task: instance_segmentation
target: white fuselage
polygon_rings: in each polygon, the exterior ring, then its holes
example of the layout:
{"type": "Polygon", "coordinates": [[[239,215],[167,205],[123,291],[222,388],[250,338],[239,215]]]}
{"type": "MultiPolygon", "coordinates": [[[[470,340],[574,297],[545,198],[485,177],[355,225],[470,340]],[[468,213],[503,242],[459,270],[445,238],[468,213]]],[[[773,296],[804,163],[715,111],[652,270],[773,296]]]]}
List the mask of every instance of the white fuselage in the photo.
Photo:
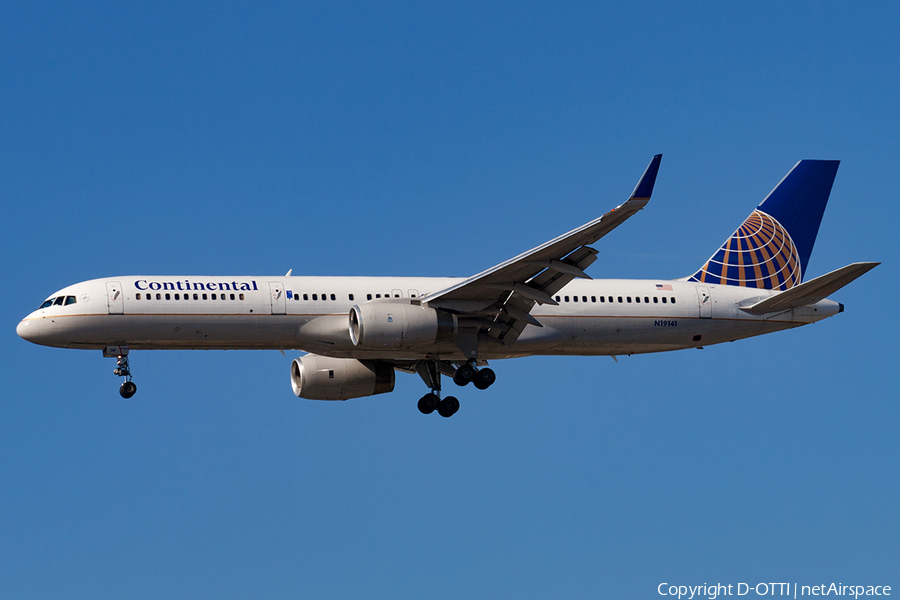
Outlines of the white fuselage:
{"type": "MultiPolygon", "coordinates": [[[[67,299],[35,311],[21,321],[16,331],[27,340],[44,345],[69,348],[100,349],[117,343],[135,349],[263,349],[300,350],[340,358],[412,360],[439,356],[448,360],[465,358],[454,342],[387,350],[359,349],[349,337],[348,314],[353,306],[385,298],[398,299],[418,298],[464,281],[454,278],[376,277],[294,277],[124,276],[83,282],[64,288],[51,297],[67,299]]],[[[478,346],[481,360],[533,355],[616,355],[674,350],[731,341],[815,322],[839,312],[840,304],[824,299],[813,305],[760,316],[746,313],[739,307],[773,295],[769,290],[665,280],[574,280],[553,297],[560,305],[539,304],[530,312],[543,326],[528,325],[513,344],[488,340],[478,346]]]]}

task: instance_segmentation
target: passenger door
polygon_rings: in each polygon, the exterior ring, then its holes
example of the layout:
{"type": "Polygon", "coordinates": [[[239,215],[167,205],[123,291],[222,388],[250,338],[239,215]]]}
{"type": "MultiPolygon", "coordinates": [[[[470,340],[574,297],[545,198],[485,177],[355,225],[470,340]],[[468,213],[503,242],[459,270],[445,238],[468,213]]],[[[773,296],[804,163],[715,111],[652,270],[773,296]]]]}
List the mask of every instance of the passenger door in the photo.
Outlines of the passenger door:
{"type": "Polygon", "coordinates": [[[269,282],[271,309],[272,314],[285,314],[286,312],[285,288],[281,282],[269,282]]]}
{"type": "Polygon", "coordinates": [[[106,282],[108,306],[108,310],[109,314],[124,314],[124,301],[122,287],[120,282],[114,282],[110,281],[106,282]]]}
{"type": "Polygon", "coordinates": [[[712,305],[709,287],[701,286],[697,286],[696,290],[697,290],[699,306],[699,318],[711,318],[711,309],[712,305]]]}

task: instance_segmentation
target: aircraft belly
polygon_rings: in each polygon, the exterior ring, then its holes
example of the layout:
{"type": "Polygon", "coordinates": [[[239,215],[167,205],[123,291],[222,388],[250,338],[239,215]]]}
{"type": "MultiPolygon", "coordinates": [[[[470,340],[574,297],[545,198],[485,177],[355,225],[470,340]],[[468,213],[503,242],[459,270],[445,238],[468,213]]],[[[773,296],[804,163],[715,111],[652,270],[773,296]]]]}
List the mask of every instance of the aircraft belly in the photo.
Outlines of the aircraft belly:
{"type": "MultiPolygon", "coordinates": [[[[126,344],[135,349],[194,348],[199,349],[300,349],[329,356],[392,360],[420,360],[436,354],[450,361],[465,358],[454,343],[397,350],[359,350],[350,341],[345,317],[333,315],[314,317],[307,315],[261,315],[158,314],[126,315],[91,315],[45,318],[41,320],[41,343],[52,346],[76,348],[102,348],[109,344],[126,344]]],[[[789,320],[751,318],[733,319],[544,316],[541,320],[543,327],[528,326],[513,344],[479,343],[479,357],[486,359],[533,355],[600,355],[657,352],[715,344],[799,326],[804,323],[789,320]]]]}
{"type": "Polygon", "coordinates": [[[134,349],[158,349],[181,348],[213,349],[228,348],[295,348],[294,331],[308,319],[281,315],[222,315],[159,314],[155,315],[107,315],[64,318],[41,329],[57,343],[49,344],[77,348],[101,348],[109,344],[124,343],[134,349]]]}
{"type": "Polygon", "coordinates": [[[538,354],[605,354],[649,352],[682,348],[690,345],[689,323],[700,319],[611,317],[545,317],[541,319],[544,328],[527,327],[514,346],[517,350],[527,348],[538,354]]]}
{"type": "Polygon", "coordinates": [[[527,327],[512,348],[514,354],[583,355],[633,354],[666,351],[703,346],[735,340],[798,326],[803,323],[783,321],[765,321],[758,319],[714,319],[672,316],[667,318],[625,317],[604,317],[584,318],[562,317],[542,317],[543,328],[527,327]]]}

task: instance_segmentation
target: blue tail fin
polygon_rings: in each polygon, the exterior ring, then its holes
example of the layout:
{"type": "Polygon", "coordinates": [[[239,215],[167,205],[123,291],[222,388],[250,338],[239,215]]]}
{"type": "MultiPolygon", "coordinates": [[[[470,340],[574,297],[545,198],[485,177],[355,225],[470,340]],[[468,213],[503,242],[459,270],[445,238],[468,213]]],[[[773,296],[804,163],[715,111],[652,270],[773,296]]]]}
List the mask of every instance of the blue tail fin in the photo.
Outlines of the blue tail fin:
{"type": "Polygon", "coordinates": [[[837,170],[840,161],[820,160],[801,160],[794,167],[737,230],[689,281],[769,289],[786,290],[802,282],[837,170]]]}

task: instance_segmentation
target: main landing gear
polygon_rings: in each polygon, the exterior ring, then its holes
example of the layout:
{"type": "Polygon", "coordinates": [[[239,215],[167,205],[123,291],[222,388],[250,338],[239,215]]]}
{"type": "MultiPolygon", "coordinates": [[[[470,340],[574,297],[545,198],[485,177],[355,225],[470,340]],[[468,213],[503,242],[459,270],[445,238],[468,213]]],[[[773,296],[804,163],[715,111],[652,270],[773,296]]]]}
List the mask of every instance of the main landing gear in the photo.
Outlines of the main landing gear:
{"type": "Polygon", "coordinates": [[[453,382],[462,387],[466,386],[469,382],[473,382],[476,388],[480,390],[488,389],[496,380],[496,376],[493,370],[489,368],[476,369],[475,365],[470,360],[470,362],[460,366],[453,376],[453,382]]]}
{"type": "Polygon", "coordinates": [[[417,364],[417,371],[420,376],[431,389],[431,392],[423,396],[418,402],[418,409],[424,414],[430,414],[436,410],[442,417],[448,418],[457,412],[460,406],[457,398],[451,396],[441,399],[441,363],[435,359],[417,364]]]}
{"type": "Polygon", "coordinates": [[[435,360],[418,363],[417,372],[430,388],[431,392],[425,395],[419,400],[417,405],[420,412],[424,414],[430,414],[435,411],[443,417],[450,417],[458,411],[460,406],[458,399],[452,395],[441,399],[441,379],[442,371],[452,375],[454,383],[462,387],[472,381],[477,389],[487,389],[497,379],[493,370],[489,368],[476,369],[474,361],[467,362],[454,370],[450,363],[435,360]]]}
{"type": "Polygon", "coordinates": [[[137,390],[136,384],[131,380],[132,376],[128,358],[129,350],[127,346],[107,346],[103,352],[104,357],[115,357],[117,360],[117,365],[114,371],[114,375],[125,377],[125,381],[120,385],[119,392],[123,398],[128,399],[134,396],[137,390]]]}
{"type": "Polygon", "coordinates": [[[436,410],[441,417],[450,417],[458,411],[460,406],[458,399],[453,396],[448,396],[442,400],[440,397],[440,391],[436,390],[424,396],[419,400],[417,405],[419,410],[424,414],[430,414],[436,410]]]}

